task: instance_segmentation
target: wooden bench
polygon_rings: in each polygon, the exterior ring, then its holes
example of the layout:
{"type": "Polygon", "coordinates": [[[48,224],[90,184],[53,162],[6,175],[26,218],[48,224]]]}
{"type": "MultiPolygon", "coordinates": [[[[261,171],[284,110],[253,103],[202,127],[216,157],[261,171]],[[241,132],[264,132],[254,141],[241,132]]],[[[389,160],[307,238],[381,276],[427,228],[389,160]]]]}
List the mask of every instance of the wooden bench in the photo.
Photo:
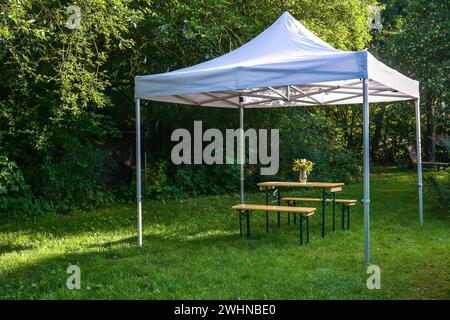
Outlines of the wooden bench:
{"type": "Polygon", "coordinates": [[[298,214],[300,232],[299,236],[300,240],[300,245],[304,244],[303,243],[303,220],[306,219],[307,244],[309,241],[309,224],[308,217],[314,214],[317,208],[298,207],[286,206],[264,205],[250,204],[239,204],[232,207],[233,210],[239,212],[240,234],[241,238],[243,234],[242,229],[242,221],[245,217],[247,228],[247,238],[251,237],[250,236],[250,213],[254,211],[266,211],[266,229],[268,233],[269,217],[268,212],[280,212],[293,213],[295,217],[298,214]]]}
{"type": "MultiPolygon", "coordinates": [[[[326,199],[326,202],[334,202],[341,205],[342,219],[342,230],[344,230],[345,222],[345,212],[347,212],[347,231],[350,227],[350,206],[355,206],[358,200],[350,199],[326,199]]],[[[290,206],[296,207],[296,202],[318,202],[322,203],[324,201],[319,198],[289,197],[285,197],[281,199],[283,202],[287,202],[290,206]]],[[[335,213],[333,208],[333,231],[335,231],[335,213]]],[[[295,215],[294,218],[295,219],[295,215]]]]}
{"type": "MultiPolygon", "coordinates": [[[[424,166],[428,166],[427,165],[436,167],[438,172],[441,167],[444,169],[447,167],[449,167],[449,163],[441,162],[430,162],[422,161],[422,165],[424,166]]],[[[412,163],[416,165],[418,164],[416,151],[413,146],[408,146],[408,152],[412,163]]]]}

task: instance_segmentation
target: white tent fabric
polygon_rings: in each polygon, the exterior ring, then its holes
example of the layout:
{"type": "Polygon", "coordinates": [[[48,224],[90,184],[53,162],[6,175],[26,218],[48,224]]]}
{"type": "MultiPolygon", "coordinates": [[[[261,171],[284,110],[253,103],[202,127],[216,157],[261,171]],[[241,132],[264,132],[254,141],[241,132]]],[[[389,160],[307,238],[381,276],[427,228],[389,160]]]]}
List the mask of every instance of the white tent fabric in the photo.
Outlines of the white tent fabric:
{"type": "MultiPolygon", "coordinates": [[[[419,83],[403,75],[380,62],[366,50],[354,52],[342,51],[334,48],[313,34],[286,11],[267,29],[255,38],[236,50],[212,60],[197,65],[166,73],[135,77],[137,181],[138,223],[138,244],[142,246],[142,223],[140,137],[140,99],[204,106],[233,108],[240,109],[240,125],[243,130],[244,109],[257,108],[349,104],[363,104],[364,183],[364,210],[365,262],[369,263],[370,252],[369,221],[370,196],[369,171],[369,103],[408,100],[415,100],[417,153],[418,157],[419,221],[423,225],[422,176],[420,132],[419,83]]],[[[244,159],[241,157],[241,202],[244,202],[244,159]]],[[[241,148],[243,148],[243,134],[241,134],[241,148]]]]}
{"type": "Polygon", "coordinates": [[[255,38],[236,50],[212,60],[190,67],[166,73],[136,77],[135,86],[135,98],[198,105],[239,108],[239,96],[244,97],[243,105],[248,107],[289,106],[321,104],[362,104],[362,83],[354,80],[366,78],[371,80],[369,87],[373,94],[369,95],[369,102],[408,100],[419,96],[419,84],[381,63],[366,50],[354,52],[342,51],[334,48],[313,34],[286,11],[275,23],[255,38]],[[287,87],[282,90],[285,94],[280,95],[267,87],[287,87]]]}

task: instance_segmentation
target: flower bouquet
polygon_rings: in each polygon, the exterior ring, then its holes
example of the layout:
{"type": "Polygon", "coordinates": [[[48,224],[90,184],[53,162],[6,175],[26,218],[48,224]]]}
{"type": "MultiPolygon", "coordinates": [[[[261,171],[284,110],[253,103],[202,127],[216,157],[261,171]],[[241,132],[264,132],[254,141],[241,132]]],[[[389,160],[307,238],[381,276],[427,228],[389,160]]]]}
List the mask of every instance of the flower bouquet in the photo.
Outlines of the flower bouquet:
{"type": "Polygon", "coordinates": [[[293,163],[293,168],[292,166],[293,171],[299,172],[299,181],[303,183],[307,182],[308,175],[312,170],[315,163],[309,160],[305,159],[295,159],[293,163]]]}

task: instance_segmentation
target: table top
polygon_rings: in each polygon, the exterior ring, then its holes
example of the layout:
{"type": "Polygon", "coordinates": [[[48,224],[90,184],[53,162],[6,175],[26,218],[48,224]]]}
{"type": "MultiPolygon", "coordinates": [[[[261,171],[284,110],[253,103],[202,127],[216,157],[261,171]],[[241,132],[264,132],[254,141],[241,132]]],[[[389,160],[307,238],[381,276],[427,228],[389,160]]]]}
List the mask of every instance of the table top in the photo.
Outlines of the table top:
{"type": "Polygon", "coordinates": [[[262,182],[257,184],[260,189],[265,189],[275,187],[299,187],[320,188],[339,188],[345,185],[343,184],[345,183],[329,182],[298,182],[276,181],[269,181],[267,182],[262,182]]]}

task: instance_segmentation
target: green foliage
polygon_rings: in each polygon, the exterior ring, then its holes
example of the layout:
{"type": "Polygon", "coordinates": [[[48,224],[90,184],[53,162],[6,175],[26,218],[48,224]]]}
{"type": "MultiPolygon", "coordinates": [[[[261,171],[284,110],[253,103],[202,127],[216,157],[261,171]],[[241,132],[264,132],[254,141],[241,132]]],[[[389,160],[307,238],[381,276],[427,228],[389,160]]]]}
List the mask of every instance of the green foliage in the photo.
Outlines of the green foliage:
{"type": "Polygon", "coordinates": [[[226,53],[242,45],[256,36],[277,19],[283,12],[288,10],[293,16],[303,23],[312,31],[335,47],[345,50],[362,50],[370,38],[370,33],[367,27],[368,6],[376,1],[364,0],[349,1],[333,0],[292,0],[288,1],[268,0],[239,0],[235,1],[219,0],[195,0],[191,1],[169,0],[155,0],[154,4],[155,10],[152,15],[146,17],[141,31],[145,37],[140,43],[142,47],[141,53],[148,58],[142,72],[147,73],[163,72],[205,61],[226,53]],[[151,34],[146,30],[155,30],[151,34]]]}
{"type": "Polygon", "coordinates": [[[149,167],[143,171],[143,179],[144,189],[143,191],[144,195],[150,198],[155,198],[160,199],[168,196],[171,190],[167,184],[168,177],[167,176],[167,161],[160,161],[153,166],[154,167],[149,167]]]}
{"type": "Polygon", "coordinates": [[[220,194],[238,191],[239,181],[239,165],[220,165],[216,166],[200,165],[171,165],[166,161],[160,160],[151,167],[147,167],[143,175],[144,177],[143,182],[144,188],[143,193],[146,198],[160,199],[181,198],[185,198],[189,196],[195,196],[209,194],[220,194]]]}
{"type": "Polygon", "coordinates": [[[219,165],[215,166],[201,165],[195,166],[185,165],[181,165],[175,167],[175,173],[172,182],[175,185],[183,192],[190,195],[219,194],[234,192],[238,192],[239,188],[239,165],[219,165]]]}
{"type": "Polygon", "coordinates": [[[437,104],[448,99],[448,95],[450,67],[450,32],[448,27],[448,23],[450,18],[450,9],[448,1],[444,0],[419,0],[410,2],[406,9],[406,16],[397,20],[397,34],[390,39],[390,45],[391,53],[395,58],[399,68],[410,74],[413,78],[421,80],[421,88],[426,92],[432,92],[437,104]]]}
{"type": "Polygon", "coordinates": [[[358,161],[345,146],[337,141],[335,133],[329,121],[320,111],[316,112],[305,109],[292,109],[282,113],[278,112],[272,116],[279,118],[280,138],[280,170],[279,175],[285,179],[299,179],[291,170],[292,159],[299,157],[309,159],[315,163],[310,180],[325,181],[339,181],[348,182],[359,178],[361,170],[360,165],[358,161]]]}
{"type": "MultiPolygon", "coordinates": [[[[134,191],[132,187],[121,185],[112,187],[105,184],[100,173],[103,168],[101,147],[112,143],[112,137],[128,142],[128,133],[133,130],[134,116],[132,111],[134,76],[171,70],[204,61],[228,52],[247,42],[268,27],[282,12],[287,10],[314,32],[332,45],[345,50],[361,50],[372,37],[367,27],[368,5],[374,2],[370,0],[342,1],[338,0],[246,1],[205,0],[183,1],[116,0],[112,1],[92,0],[77,2],[46,0],[8,1],[1,3],[0,28],[0,142],[2,153],[15,161],[20,168],[33,196],[53,204],[57,211],[67,211],[75,208],[105,205],[118,198],[129,199],[134,191]],[[70,29],[65,25],[70,13],[66,11],[69,4],[79,5],[81,13],[80,29],[70,29]]],[[[174,166],[159,159],[169,159],[172,129],[191,126],[194,120],[204,120],[205,126],[222,129],[237,127],[238,114],[227,110],[205,109],[152,102],[143,104],[142,119],[144,148],[149,156],[145,196],[162,198],[162,194],[173,197],[237,191],[239,169],[235,166],[174,166]]],[[[317,179],[351,179],[357,172],[353,158],[344,150],[347,146],[327,131],[306,131],[293,122],[287,134],[299,141],[304,137],[293,133],[297,131],[315,138],[301,147],[285,152],[284,168],[290,168],[286,160],[305,153],[317,162],[317,179]],[[330,165],[344,166],[342,170],[334,170],[330,165]]],[[[273,113],[264,110],[247,124],[256,127],[274,128],[273,113]]],[[[257,166],[248,166],[247,185],[251,187],[260,179],[257,166]]],[[[314,117],[324,115],[319,111],[313,114],[303,113],[307,123],[314,123],[314,117]]],[[[128,149],[127,165],[131,172],[133,155],[128,149]]],[[[308,124],[308,130],[321,129],[308,124]]],[[[126,176],[125,184],[133,182],[126,176]]]]}
{"type": "Polygon", "coordinates": [[[30,186],[26,183],[22,173],[15,163],[9,160],[4,156],[0,156],[0,217],[7,217],[24,216],[33,217],[49,211],[52,209],[50,204],[42,201],[34,196],[31,191],[30,186]]]}
{"type": "Polygon", "coordinates": [[[450,169],[439,172],[429,173],[425,175],[425,181],[429,184],[430,188],[430,202],[433,202],[433,207],[439,210],[448,210],[450,207],[450,169]]]}
{"type": "MultiPolygon", "coordinates": [[[[371,46],[371,50],[390,66],[394,67],[406,75],[420,82],[423,125],[425,154],[429,160],[433,160],[433,150],[435,143],[435,135],[450,134],[448,113],[450,114],[449,92],[450,56],[450,31],[449,27],[450,11],[449,2],[445,0],[418,0],[414,1],[400,0],[383,0],[386,9],[382,13],[384,29],[377,31],[371,46]]],[[[390,147],[390,152],[400,152],[396,156],[402,157],[406,144],[413,144],[414,138],[414,110],[402,103],[391,105],[383,121],[383,127],[388,130],[382,140],[386,140],[386,147],[390,147]],[[391,120],[399,121],[394,129],[391,120]]],[[[445,161],[449,155],[444,149],[437,147],[435,160],[445,161]]],[[[388,155],[388,159],[392,160],[393,156],[388,155]]],[[[380,159],[385,155],[380,154],[380,159]]]]}
{"type": "Polygon", "coordinates": [[[149,8],[146,1],[117,0],[111,1],[92,0],[72,3],[67,1],[39,0],[10,1],[0,4],[0,143],[3,153],[17,162],[30,186],[31,193],[54,204],[57,211],[65,211],[75,208],[109,203],[112,199],[110,191],[104,189],[98,177],[100,165],[98,147],[110,136],[116,134],[115,124],[102,114],[102,109],[114,106],[105,91],[110,84],[111,75],[115,67],[111,62],[113,56],[125,51],[129,53],[134,42],[130,35],[149,8]],[[80,29],[70,29],[65,25],[69,15],[66,10],[69,4],[77,4],[81,10],[81,20],[80,29]],[[140,10],[134,10],[134,5],[144,7],[140,10]]]}

